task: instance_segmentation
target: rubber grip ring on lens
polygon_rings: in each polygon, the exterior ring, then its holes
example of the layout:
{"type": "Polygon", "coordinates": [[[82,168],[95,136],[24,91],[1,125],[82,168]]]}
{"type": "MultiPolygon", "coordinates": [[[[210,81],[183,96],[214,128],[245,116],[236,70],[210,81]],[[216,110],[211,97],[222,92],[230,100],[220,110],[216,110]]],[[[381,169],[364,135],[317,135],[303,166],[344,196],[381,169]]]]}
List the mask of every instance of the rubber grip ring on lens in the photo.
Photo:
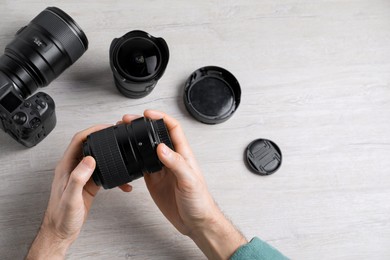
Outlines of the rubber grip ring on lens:
{"type": "Polygon", "coordinates": [[[160,142],[165,144],[170,148],[173,150],[174,150],[174,148],[168,132],[168,131],[164,122],[163,119],[159,119],[161,120],[156,120],[156,128],[158,136],[159,136],[160,142]]]}
{"type": "Polygon", "coordinates": [[[130,175],[128,173],[119,148],[117,142],[115,135],[114,128],[110,128],[94,133],[91,137],[90,144],[96,160],[101,175],[99,176],[103,187],[106,189],[109,189],[126,183],[131,181],[130,175]]]}

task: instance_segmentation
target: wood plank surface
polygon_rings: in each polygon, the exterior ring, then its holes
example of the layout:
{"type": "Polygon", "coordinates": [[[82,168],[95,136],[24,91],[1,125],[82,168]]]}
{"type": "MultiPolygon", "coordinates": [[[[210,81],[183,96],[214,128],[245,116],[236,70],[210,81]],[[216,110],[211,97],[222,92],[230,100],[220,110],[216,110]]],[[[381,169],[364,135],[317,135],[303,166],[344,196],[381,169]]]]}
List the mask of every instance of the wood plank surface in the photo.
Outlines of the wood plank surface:
{"type": "MultiPolygon", "coordinates": [[[[90,42],[89,48],[83,57],[46,88],[40,90],[52,96],[56,103],[57,126],[42,143],[32,149],[26,149],[0,131],[0,259],[23,259],[37,231],[48,200],[54,169],[74,133],[95,124],[116,122],[125,113],[140,114],[147,108],[162,110],[180,120],[200,164],[213,196],[225,213],[249,239],[257,235],[293,259],[390,259],[390,2],[386,0],[307,0],[263,1],[249,0],[151,1],[99,0],[95,1],[1,0],[0,5],[0,50],[11,41],[15,32],[48,6],[58,6],[72,16],[85,32],[90,42]],[[170,47],[170,60],[165,74],[149,96],[138,100],[125,98],[116,90],[109,65],[108,50],[112,39],[136,28],[164,38],[170,47]],[[232,118],[219,125],[205,125],[194,120],[185,109],[182,99],[184,82],[193,71],[205,65],[216,65],[226,68],[236,76],[242,87],[241,104],[232,118]],[[245,147],[256,138],[269,138],[279,145],[283,154],[283,164],[279,171],[268,177],[257,176],[248,170],[243,159],[245,147]]],[[[204,259],[203,255],[193,242],[176,231],[156,208],[141,178],[133,183],[134,191],[125,195],[117,189],[99,192],[81,235],[68,251],[68,259],[204,259]]]]}

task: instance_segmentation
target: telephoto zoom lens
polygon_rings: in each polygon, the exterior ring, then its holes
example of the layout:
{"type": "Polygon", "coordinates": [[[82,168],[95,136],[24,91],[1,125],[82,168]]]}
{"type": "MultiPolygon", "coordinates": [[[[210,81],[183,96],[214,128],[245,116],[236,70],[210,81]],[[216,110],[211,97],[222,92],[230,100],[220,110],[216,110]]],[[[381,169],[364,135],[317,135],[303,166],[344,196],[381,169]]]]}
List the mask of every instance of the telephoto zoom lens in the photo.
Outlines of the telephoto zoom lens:
{"type": "Polygon", "coordinates": [[[20,95],[25,98],[37,90],[37,88],[46,86],[63,72],[67,68],[80,58],[84,54],[88,47],[88,41],[86,35],[72,18],[59,8],[53,7],[48,7],[39,14],[26,26],[21,28],[16,34],[15,38],[6,46],[4,55],[0,56],[0,71],[6,74],[14,84],[20,95]]]}
{"type": "Polygon", "coordinates": [[[83,144],[83,152],[84,156],[92,156],[96,161],[96,168],[92,176],[94,181],[97,185],[102,186],[106,189],[110,189],[132,181],[133,180],[143,177],[144,173],[151,173],[156,172],[162,169],[163,165],[158,158],[156,149],[159,143],[164,143],[173,150],[174,148],[167,129],[163,119],[157,120],[153,120],[143,117],[133,121],[129,124],[121,124],[90,134],[87,139],[83,144]]]}

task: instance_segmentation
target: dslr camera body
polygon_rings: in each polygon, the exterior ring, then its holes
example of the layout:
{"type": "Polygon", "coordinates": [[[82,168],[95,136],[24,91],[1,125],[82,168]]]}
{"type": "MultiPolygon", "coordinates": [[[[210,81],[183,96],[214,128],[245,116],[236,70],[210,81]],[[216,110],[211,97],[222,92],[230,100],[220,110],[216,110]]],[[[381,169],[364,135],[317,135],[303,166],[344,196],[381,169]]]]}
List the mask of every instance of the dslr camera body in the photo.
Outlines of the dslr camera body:
{"type": "Polygon", "coordinates": [[[0,127],[17,141],[27,147],[34,146],[44,139],[54,128],[56,124],[55,105],[53,99],[47,94],[40,92],[32,95],[38,88],[46,86],[83,55],[88,47],[88,41],[86,35],[71,17],[59,8],[53,7],[48,7],[35,17],[28,25],[21,28],[16,34],[13,40],[6,46],[4,54],[0,58],[0,127]]]}
{"type": "Polygon", "coordinates": [[[37,144],[49,134],[54,128],[56,124],[55,104],[52,98],[48,95],[42,92],[39,92],[27,99],[18,91],[18,87],[5,74],[0,71],[0,128],[6,132],[17,141],[27,147],[31,147],[37,144]]]}

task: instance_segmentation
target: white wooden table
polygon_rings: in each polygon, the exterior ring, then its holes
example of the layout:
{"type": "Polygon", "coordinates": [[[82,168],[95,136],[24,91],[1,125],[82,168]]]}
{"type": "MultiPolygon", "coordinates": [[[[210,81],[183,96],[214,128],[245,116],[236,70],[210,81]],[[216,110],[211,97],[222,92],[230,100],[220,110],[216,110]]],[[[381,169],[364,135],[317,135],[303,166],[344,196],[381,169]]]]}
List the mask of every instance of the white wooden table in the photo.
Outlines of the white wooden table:
{"type": "MultiPolygon", "coordinates": [[[[180,120],[202,168],[210,189],[218,204],[247,237],[259,236],[293,259],[390,259],[390,2],[386,0],[249,1],[139,1],[48,1],[0,1],[0,50],[4,48],[19,28],[48,6],[58,6],[72,16],[89,38],[89,49],[82,58],[42,91],[47,92],[56,102],[57,126],[42,143],[27,150],[1,131],[0,140],[0,259],[23,259],[35,235],[47,204],[54,168],[75,132],[99,123],[115,123],[125,113],[141,114],[147,108],[163,110],[180,120]],[[110,40],[136,28],[164,38],[168,43],[171,55],[167,70],[154,91],[147,97],[135,100],[125,98],[115,89],[108,59],[110,40]],[[185,80],[194,70],[207,65],[216,65],[226,68],[238,78],[242,88],[242,100],[239,108],[232,118],[224,123],[212,126],[199,123],[188,114],[182,102],[182,91],[185,80]],[[267,177],[256,176],[247,169],[243,160],[244,149],[252,140],[263,137],[276,141],[283,153],[283,165],[277,173],[267,177]]],[[[115,189],[100,192],[80,236],[68,253],[68,259],[200,259],[205,258],[192,242],[178,233],[164,218],[152,201],[142,179],[133,182],[134,191],[127,195],[115,189]]]]}

